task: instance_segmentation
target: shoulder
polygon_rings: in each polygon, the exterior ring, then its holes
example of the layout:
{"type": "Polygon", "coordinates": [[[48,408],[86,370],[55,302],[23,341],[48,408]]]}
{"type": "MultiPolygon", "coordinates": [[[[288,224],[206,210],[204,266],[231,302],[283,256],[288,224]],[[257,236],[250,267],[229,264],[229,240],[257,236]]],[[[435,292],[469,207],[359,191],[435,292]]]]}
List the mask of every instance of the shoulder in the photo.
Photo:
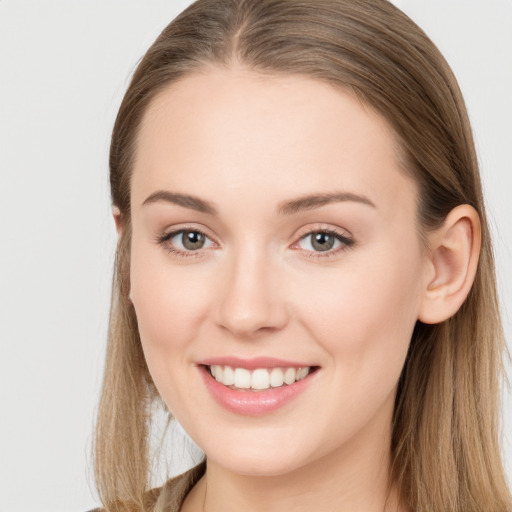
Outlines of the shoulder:
{"type": "MultiPolygon", "coordinates": [[[[165,505],[165,510],[172,512],[179,512],[185,498],[192,488],[203,475],[206,468],[206,461],[203,462],[184,473],[174,477],[168,480],[160,487],[149,490],[146,495],[148,499],[148,503],[151,502],[151,509],[158,505],[165,505]]],[[[104,508],[94,508],[86,512],[105,512],[104,508]]]]}

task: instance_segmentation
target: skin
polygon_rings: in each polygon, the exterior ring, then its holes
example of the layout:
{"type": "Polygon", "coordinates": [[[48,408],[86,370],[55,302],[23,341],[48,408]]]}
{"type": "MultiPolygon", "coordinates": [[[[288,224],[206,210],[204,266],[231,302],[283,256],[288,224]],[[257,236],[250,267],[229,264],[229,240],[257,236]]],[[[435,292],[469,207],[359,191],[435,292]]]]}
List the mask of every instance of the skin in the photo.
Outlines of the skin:
{"type": "MultiPolygon", "coordinates": [[[[132,216],[131,291],[146,360],[155,384],[168,407],[209,459],[206,475],[189,494],[183,511],[206,511],[255,510],[334,510],[361,511],[406,510],[392,487],[387,502],[390,431],[396,388],[417,319],[439,321],[458,308],[470,287],[478,251],[478,219],[467,205],[454,212],[443,229],[431,235],[433,252],[423,250],[416,220],[417,188],[400,167],[396,139],[388,123],[348,94],[312,79],[294,76],[264,76],[237,66],[227,69],[208,68],[169,86],[151,102],[139,132],[131,191],[132,216]],[[222,408],[212,399],[197,370],[198,360],[233,355],[246,359],[265,355],[320,366],[304,393],[273,413],[255,417],[237,415],[222,408]],[[349,199],[286,215],[276,213],[280,203],[314,193],[328,193],[347,192],[365,198],[370,204],[349,199]],[[194,195],[215,205],[217,216],[161,200],[142,205],[150,195],[162,190],[194,195]],[[168,251],[171,247],[186,252],[180,235],[159,244],[159,236],[180,229],[199,229],[207,234],[204,246],[186,259],[168,251]],[[311,231],[334,230],[354,243],[336,242],[328,257],[312,245],[311,231]]],[[[121,231],[122,218],[115,216],[121,231]]]]}

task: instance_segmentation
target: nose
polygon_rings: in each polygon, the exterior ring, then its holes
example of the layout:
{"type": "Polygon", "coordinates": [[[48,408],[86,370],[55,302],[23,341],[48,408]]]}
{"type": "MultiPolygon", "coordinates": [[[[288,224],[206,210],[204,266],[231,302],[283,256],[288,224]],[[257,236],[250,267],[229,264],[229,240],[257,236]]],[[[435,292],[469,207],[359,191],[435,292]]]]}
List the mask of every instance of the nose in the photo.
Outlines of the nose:
{"type": "Polygon", "coordinates": [[[248,250],[234,256],[225,262],[226,266],[225,271],[219,276],[221,281],[215,312],[216,324],[232,333],[236,338],[250,338],[266,332],[272,332],[282,329],[288,321],[289,316],[283,281],[283,272],[279,269],[277,264],[272,264],[269,256],[258,250],[254,251],[248,250]]]}

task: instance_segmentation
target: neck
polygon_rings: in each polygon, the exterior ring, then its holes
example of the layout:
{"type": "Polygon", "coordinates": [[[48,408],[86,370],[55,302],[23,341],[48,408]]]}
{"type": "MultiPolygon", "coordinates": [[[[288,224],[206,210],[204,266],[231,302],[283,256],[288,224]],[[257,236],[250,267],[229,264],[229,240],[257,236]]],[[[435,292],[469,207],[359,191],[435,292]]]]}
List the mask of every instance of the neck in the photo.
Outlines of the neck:
{"type": "Polygon", "coordinates": [[[324,511],[377,512],[396,510],[396,496],[389,497],[388,480],[385,472],[364,471],[360,465],[342,472],[338,466],[334,467],[327,461],[320,459],[288,475],[265,477],[255,477],[233,474],[219,467],[210,467],[205,479],[204,512],[223,512],[241,510],[248,512],[257,511],[280,512],[284,510],[292,510],[296,512],[324,511]],[[390,497],[394,504],[394,508],[385,507],[390,497]]]}
{"type": "Polygon", "coordinates": [[[278,512],[289,510],[296,512],[325,512],[334,510],[342,512],[405,512],[406,508],[401,508],[396,488],[389,485],[390,445],[390,430],[379,432],[369,426],[369,432],[362,431],[345,445],[294,470],[283,475],[263,476],[241,475],[228,470],[212,460],[208,460],[206,473],[193,490],[184,511],[227,512],[242,510],[249,512],[257,511],[278,512]]]}

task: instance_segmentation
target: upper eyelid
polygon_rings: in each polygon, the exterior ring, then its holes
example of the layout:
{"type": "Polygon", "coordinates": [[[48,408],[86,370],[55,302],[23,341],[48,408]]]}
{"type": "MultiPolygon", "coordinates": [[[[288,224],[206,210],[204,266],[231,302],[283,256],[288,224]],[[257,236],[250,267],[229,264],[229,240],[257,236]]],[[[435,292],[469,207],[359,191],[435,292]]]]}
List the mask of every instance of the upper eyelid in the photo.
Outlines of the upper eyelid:
{"type": "MultiPolygon", "coordinates": [[[[344,228],[331,226],[324,223],[320,223],[321,225],[314,227],[304,227],[298,230],[295,236],[300,238],[305,235],[312,233],[325,231],[329,231],[351,238],[352,236],[349,230],[344,228]]],[[[197,231],[202,233],[214,240],[216,237],[209,234],[209,230],[201,226],[190,225],[186,225],[182,227],[173,227],[168,230],[166,229],[162,231],[161,236],[166,236],[185,231],[190,231],[192,232],[197,231]]]]}
{"type": "Polygon", "coordinates": [[[209,238],[213,241],[215,241],[215,237],[210,234],[207,228],[200,227],[192,225],[187,225],[182,227],[174,227],[167,230],[163,230],[159,236],[161,238],[168,238],[176,235],[180,233],[188,231],[191,232],[198,232],[203,234],[209,238]]]}
{"type": "Polygon", "coordinates": [[[347,230],[343,228],[324,225],[314,228],[306,228],[299,230],[296,236],[300,239],[307,235],[318,232],[330,232],[342,237],[352,239],[352,234],[347,230]]]}

